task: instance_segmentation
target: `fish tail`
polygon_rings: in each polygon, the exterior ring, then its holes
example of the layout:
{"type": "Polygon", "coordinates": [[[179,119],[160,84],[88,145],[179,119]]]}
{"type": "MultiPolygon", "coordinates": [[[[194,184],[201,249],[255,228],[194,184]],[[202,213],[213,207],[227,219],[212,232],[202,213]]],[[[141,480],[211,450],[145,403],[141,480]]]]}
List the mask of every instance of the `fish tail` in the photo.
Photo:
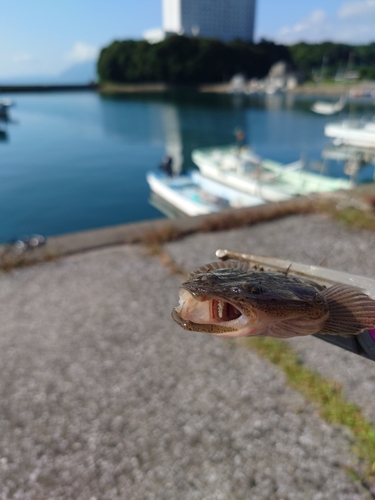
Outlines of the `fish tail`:
{"type": "Polygon", "coordinates": [[[328,288],[321,292],[327,303],[329,312],[329,316],[322,330],[318,333],[337,335],[354,335],[358,334],[364,330],[375,328],[375,300],[372,299],[359,288],[341,284],[337,284],[328,288]]]}

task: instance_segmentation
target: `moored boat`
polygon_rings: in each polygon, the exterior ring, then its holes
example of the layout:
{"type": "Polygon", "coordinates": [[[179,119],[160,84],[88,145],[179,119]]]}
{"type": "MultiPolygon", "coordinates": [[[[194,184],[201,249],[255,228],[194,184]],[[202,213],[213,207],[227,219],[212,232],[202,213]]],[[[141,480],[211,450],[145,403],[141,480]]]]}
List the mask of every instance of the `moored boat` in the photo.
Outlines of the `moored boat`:
{"type": "Polygon", "coordinates": [[[2,119],[6,119],[8,118],[8,114],[9,108],[13,106],[13,102],[12,101],[3,99],[4,100],[0,100],[0,118],[2,119]]]}
{"type": "Polygon", "coordinates": [[[303,161],[297,161],[287,165],[283,165],[272,160],[265,159],[257,161],[248,161],[249,155],[246,147],[243,151],[235,146],[225,146],[221,147],[196,149],[192,152],[192,159],[204,176],[211,178],[216,181],[253,195],[261,197],[268,201],[282,201],[300,195],[351,188],[354,184],[348,179],[331,177],[321,174],[305,170],[303,161]]]}
{"type": "Polygon", "coordinates": [[[345,120],[337,123],[328,123],[323,130],[326,136],[334,139],[334,143],[337,145],[343,144],[357,147],[370,148],[375,148],[375,121],[349,120],[345,120]]]}
{"type": "Polygon", "coordinates": [[[333,103],[331,102],[322,101],[318,101],[313,104],[311,108],[312,111],[318,114],[327,115],[332,115],[339,112],[343,110],[347,102],[347,98],[345,97],[341,97],[339,101],[333,103]]]}
{"type": "Polygon", "coordinates": [[[175,177],[169,175],[162,172],[153,171],[147,173],[146,178],[152,192],[178,209],[182,213],[190,216],[194,216],[217,212],[225,209],[247,207],[258,205],[265,203],[263,199],[259,197],[250,195],[216,182],[203,176],[197,171],[191,171],[186,174],[175,177]]]}

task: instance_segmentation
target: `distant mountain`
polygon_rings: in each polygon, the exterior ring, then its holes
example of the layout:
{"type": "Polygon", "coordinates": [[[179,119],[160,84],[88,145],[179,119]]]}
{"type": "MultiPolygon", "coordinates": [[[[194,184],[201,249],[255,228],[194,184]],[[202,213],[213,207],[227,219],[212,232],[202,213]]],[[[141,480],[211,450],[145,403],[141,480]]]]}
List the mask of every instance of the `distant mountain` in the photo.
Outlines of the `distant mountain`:
{"type": "Polygon", "coordinates": [[[70,67],[63,72],[58,76],[59,83],[86,84],[93,81],[97,81],[96,61],[84,61],[86,62],[76,64],[70,67]]]}
{"type": "Polygon", "coordinates": [[[0,85],[51,85],[56,83],[56,76],[50,75],[45,75],[30,75],[28,76],[20,75],[12,77],[6,77],[4,78],[0,77],[0,85]]]}
{"type": "Polygon", "coordinates": [[[96,61],[86,61],[82,63],[75,64],[68,68],[58,75],[46,75],[46,74],[26,76],[22,75],[13,77],[0,78],[0,84],[7,85],[50,85],[73,84],[73,85],[86,84],[97,80],[96,61]]]}

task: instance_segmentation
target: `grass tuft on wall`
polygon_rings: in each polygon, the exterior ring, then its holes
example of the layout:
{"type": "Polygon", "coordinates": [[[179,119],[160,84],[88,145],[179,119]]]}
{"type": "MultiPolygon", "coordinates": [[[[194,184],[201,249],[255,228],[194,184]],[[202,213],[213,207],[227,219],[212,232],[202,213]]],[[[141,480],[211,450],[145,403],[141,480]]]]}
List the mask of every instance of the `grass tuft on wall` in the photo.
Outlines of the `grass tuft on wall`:
{"type": "Polygon", "coordinates": [[[347,427],[352,433],[354,440],[354,450],[360,458],[367,464],[365,473],[367,479],[375,479],[375,427],[362,414],[359,408],[353,403],[347,402],[344,397],[341,386],[338,382],[326,379],[317,373],[310,370],[302,364],[297,354],[286,342],[272,338],[252,338],[246,340],[247,345],[256,350],[260,355],[279,367],[286,375],[289,385],[300,392],[310,402],[317,407],[322,418],[329,423],[347,427]]]}

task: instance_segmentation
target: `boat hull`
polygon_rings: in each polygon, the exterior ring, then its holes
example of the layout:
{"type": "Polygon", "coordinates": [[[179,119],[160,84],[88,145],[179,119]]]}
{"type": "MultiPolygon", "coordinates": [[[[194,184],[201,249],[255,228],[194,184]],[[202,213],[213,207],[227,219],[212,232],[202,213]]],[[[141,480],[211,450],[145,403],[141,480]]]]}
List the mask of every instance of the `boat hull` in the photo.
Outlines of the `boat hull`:
{"type": "Polygon", "coordinates": [[[324,131],[326,136],[335,139],[336,142],[343,144],[359,147],[370,148],[375,148],[375,123],[364,124],[364,125],[357,123],[348,123],[345,122],[341,123],[330,123],[326,125],[324,131]]]}
{"type": "Polygon", "coordinates": [[[223,185],[203,176],[197,171],[193,171],[179,177],[172,177],[156,172],[148,172],[146,178],[152,192],[176,208],[183,213],[190,216],[194,216],[217,212],[224,209],[256,206],[265,202],[262,198],[250,195],[223,185]]]}
{"type": "Polygon", "coordinates": [[[242,159],[236,147],[222,147],[220,148],[209,148],[193,150],[192,159],[203,175],[211,178],[216,181],[253,195],[261,197],[268,201],[276,202],[283,201],[299,195],[305,195],[310,193],[331,191],[341,189],[348,189],[352,187],[350,180],[339,178],[334,178],[303,170],[303,162],[295,162],[289,165],[285,166],[271,160],[263,160],[251,168],[243,168],[242,159]],[[232,162],[226,162],[227,158],[232,158],[232,162]]]}

